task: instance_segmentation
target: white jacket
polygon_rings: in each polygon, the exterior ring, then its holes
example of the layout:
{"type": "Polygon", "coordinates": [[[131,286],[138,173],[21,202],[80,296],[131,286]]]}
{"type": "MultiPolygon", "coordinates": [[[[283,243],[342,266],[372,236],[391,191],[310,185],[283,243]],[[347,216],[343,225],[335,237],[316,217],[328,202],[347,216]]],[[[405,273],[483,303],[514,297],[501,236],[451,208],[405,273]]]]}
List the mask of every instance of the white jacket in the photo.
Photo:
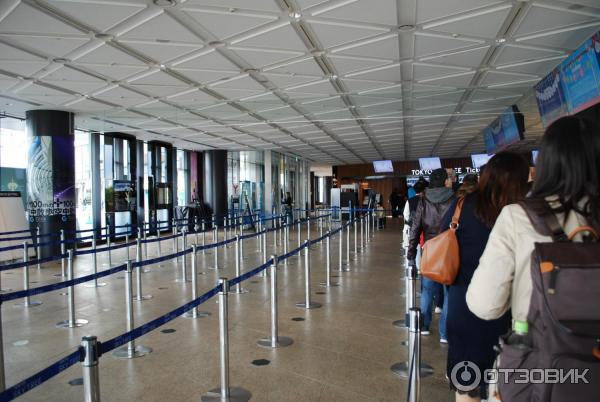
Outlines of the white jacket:
{"type": "MultiPolygon", "coordinates": [[[[466,300],[469,308],[474,314],[482,319],[490,320],[499,318],[511,307],[513,320],[527,321],[532,291],[532,284],[530,271],[531,257],[535,242],[549,242],[553,240],[549,237],[540,235],[535,231],[524,209],[520,205],[514,204],[504,207],[493,228],[483,254],[469,286],[466,296],[466,300]]],[[[571,212],[564,228],[565,233],[569,233],[576,228],[586,224],[586,220],[579,214],[571,212]]],[[[564,214],[558,214],[558,220],[562,223],[564,218],[564,214]]]]}

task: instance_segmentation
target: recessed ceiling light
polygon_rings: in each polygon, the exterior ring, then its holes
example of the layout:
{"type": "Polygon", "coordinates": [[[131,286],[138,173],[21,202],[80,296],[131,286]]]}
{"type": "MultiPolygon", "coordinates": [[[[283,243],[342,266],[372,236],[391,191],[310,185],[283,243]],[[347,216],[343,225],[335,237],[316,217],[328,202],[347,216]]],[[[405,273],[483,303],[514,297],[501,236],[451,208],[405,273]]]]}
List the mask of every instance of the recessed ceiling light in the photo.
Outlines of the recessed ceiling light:
{"type": "Polygon", "coordinates": [[[399,26],[398,25],[398,30],[402,32],[409,32],[414,30],[415,29],[415,25],[409,24],[404,24],[399,26]]]}
{"type": "Polygon", "coordinates": [[[302,16],[303,15],[299,12],[290,12],[289,15],[289,17],[295,20],[299,20],[302,16]]]}
{"type": "Polygon", "coordinates": [[[501,44],[505,43],[506,42],[506,38],[501,37],[501,38],[496,39],[496,43],[501,44]]]}
{"type": "Polygon", "coordinates": [[[339,77],[335,74],[330,74],[329,77],[331,79],[336,79],[339,77]]]}
{"type": "Polygon", "coordinates": [[[310,54],[315,57],[319,57],[324,56],[326,52],[322,50],[319,50],[315,49],[310,51],[310,54]]]}
{"type": "Polygon", "coordinates": [[[208,42],[208,45],[212,47],[219,48],[219,47],[223,47],[227,44],[225,42],[221,41],[212,41],[208,42]]]}
{"type": "Polygon", "coordinates": [[[160,7],[171,7],[176,5],[177,4],[176,0],[153,0],[153,3],[156,5],[160,7]]]}

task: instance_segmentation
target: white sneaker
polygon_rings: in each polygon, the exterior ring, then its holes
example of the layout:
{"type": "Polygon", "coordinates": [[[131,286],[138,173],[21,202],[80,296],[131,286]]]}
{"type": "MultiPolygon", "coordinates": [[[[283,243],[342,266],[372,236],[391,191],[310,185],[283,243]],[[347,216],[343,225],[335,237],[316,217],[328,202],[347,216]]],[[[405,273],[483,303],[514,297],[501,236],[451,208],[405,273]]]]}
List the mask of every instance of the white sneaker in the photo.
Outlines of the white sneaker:
{"type": "Polygon", "coordinates": [[[448,344],[448,340],[444,338],[440,338],[440,343],[443,344],[448,344]]]}
{"type": "Polygon", "coordinates": [[[442,309],[439,307],[435,307],[435,311],[434,309],[435,314],[440,314],[442,313],[442,309]]]}
{"type": "Polygon", "coordinates": [[[422,330],[421,333],[421,335],[426,336],[430,335],[430,331],[428,330],[422,330]]]}

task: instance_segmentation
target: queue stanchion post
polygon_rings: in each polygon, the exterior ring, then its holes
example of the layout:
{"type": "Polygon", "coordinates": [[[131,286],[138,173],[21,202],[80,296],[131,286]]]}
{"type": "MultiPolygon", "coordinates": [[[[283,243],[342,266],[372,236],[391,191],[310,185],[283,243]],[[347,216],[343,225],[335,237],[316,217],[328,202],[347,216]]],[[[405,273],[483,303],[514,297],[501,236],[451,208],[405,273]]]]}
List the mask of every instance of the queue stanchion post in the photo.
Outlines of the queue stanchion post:
{"type": "Polygon", "coordinates": [[[41,263],[39,262],[41,259],[41,245],[40,247],[41,241],[41,237],[39,224],[36,229],[36,256],[38,261],[37,265],[37,269],[40,270],[41,268],[41,263]]]}
{"type": "MultiPolygon", "coordinates": [[[[266,263],[267,257],[267,225],[265,225],[261,236],[263,245],[262,250],[262,261],[266,263]]],[[[261,276],[263,277],[267,276],[267,274],[266,270],[262,270],[264,271],[261,271],[261,276]]]]}
{"type": "MultiPolygon", "coordinates": [[[[195,300],[198,298],[198,291],[199,293],[197,277],[199,274],[197,271],[197,246],[198,245],[194,244],[191,246],[192,250],[191,260],[192,290],[192,299],[195,300]]],[[[193,318],[201,318],[205,317],[210,316],[210,312],[200,311],[199,312],[198,305],[191,310],[185,313],[184,312],[184,317],[193,318]]]]}
{"type": "MultiPolygon", "coordinates": [[[[209,268],[210,269],[218,270],[219,269],[219,262],[218,253],[219,249],[218,245],[213,247],[214,259],[214,266],[209,268]]],[[[216,225],[215,224],[213,231],[213,244],[217,245],[218,239],[218,234],[216,225]]]]}
{"type": "Polygon", "coordinates": [[[257,237],[256,235],[257,243],[257,251],[260,253],[262,253],[262,238],[260,234],[262,231],[262,221],[260,217],[259,219],[257,219],[256,231],[257,237]]]}
{"type": "Polygon", "coordinates": [[[405,276],[404,280],[405,284],[405,319],[397,320],[392,323],[395,326],[399,328],[408,328],[409,323],[408,320],[409,316],[409,312],[411,308],[416,307],[416,286],[418,275],[417,267],[413,265],[409,265],[405,272],[405,276]]]}
{"type": "Polygon", "coordinates": [[[243,223],[240,227],[239,232],[240,242],[239,246],[240,254],[240,261],[242,258],[246,258],[244,253],[244,232],[243,223]]]}
{"type": "Polygon", "coordinates": [[[111,238],[110,227],[111,226],[107,225],[106,230],[107,247],[108,259],[108,266],[110,267],[112,266],[112,262],[111,243],[111,238]]]}
{"type": "Polygon", "coordinates": [[[320,303],[314,302],[311,299],[311,272],[310,249],[310,241],[308,238],[304,243],[304,256],[305,260],[304,264],[305,272],[305,298],[304,302],[296,303],[296,306],[301,308],[310,309],[318,308],[322,306],[320,303]]]}
{"type": "MultiPolygon", "coordinates": [[[[93,271],[94,275],[96,275],[98,271],[97,266],[97,245],[96,234],[97,233],[93,232],[92,239],[92,251],[93,249],[92,257],[93,262],[92,260],[93,271]]],[[[84,285],[85,287],[92,288],[102,287],[106,286],[106,283],[99,283],[96,277],[91,281],[91,282],[84,285]]]]}
{"type": "Polygon", "coordinates": [[[126,232],[125,236],[125,240],[126,248],[125,246],[126,254],[126,260],[127,262],[130,258],[129,249],[129,232],[126,232]]]}
{"type": "Polygon", "coordinates": [[[97,337],[88,335],[82,338],[81,347],[83,351],[82,371],[82,375],[84,390],[84,402],[100,402],[101,398],[100,390],[99,371],[99,344],[97,341],[97,337]]]}
{"type": "Polygon", "coordinates": [[[361,253],[364,249],[364,214],[361,214],[360,219],[360,247],[361,253]]]}
{"type": "Polygon", "coordinates": [[[143,222],[143,230],[142,237],[144,241],[143,245],[144,255],[145,259],[148,259],[148,248],[147,235],[149,228],[149,223],[143,222]]]}
{"type": "Polygon", "coordinates": [[[339,283],[331,282],[331,233],[329,230],[325,233],[326,237],[326,282],[322,282],[320,285],[324,287],[330,287],[339,286],[339,283]]]}
{"type": "MultiPolygon", "coordinates": [[[[178,244],[177,229],[176,221],[177,220],[173,219],[173,225],[172,223],[173,230],[172,234],[173,238],[173,253],[177,253],[178,248],[178,244]]],[[[176,256],[176,261],[177,263],[178,259],[176,256]]]]}
{"type": "Polygon", "coordinates": [[[413,364],[412,370],[416,373],[420,373],[421,378],[429,376],[433,373],[433,368],[429,365],[421,362],[420,352],[421,320],[421,314],[419,308],[415,307],[416,301],[416,281],[417,269],[415,265],[409,265],[411,290],[411,298],[410,302],[412,306],[408,310],[405,321],[409,331],[408,345],[409,353],[408,361],[397,363],[391,366],[391,370],[400,377],[409,378],[411,371],[411,364],[413,364]],[[419,365],[418,369],[415,369],[414,365],[415,363],[419,365]]]}
{"type": "MultiPolygon", "coordinates": [[[[126,318],[127,332],[133,330],[135,326],[134,311],[132,302],[134,298],[133,294],[133,269],[131,260],[127,260],[127,267],[125,275],[125,291],[126,313],[126,318]]],[[[124,347],[117,349],[112,353],[114,357],[125,359],[131,359],[141,357],[152,352],[151,348],[141,345],[136,345],[135,339],[131,339],[124,347]]],[[[137,271],[139,268],[139,263],[136,269],[137,271]]],[[[141,275],[137,276],[139,280],[141,275]]],[[[137,290],[140,292],[141,288],[137,290]]]]}
{"type": "Polygon", "coordinates": [[[202,248],[202,254],[204,255],[206,254],[205,247],[204,247],[206,244],[206,225],[205,218],[203,218],[201,227],[202,231],[202,237],[201,235],[202,240],[202,244],[201,242],[202,248]]]}
{"type": "Polygon", "coordinates": [[[322,215],[320,210],[318,213],[318,222],[320,237],[324,236],[323,235],[323,228],[322,215]]]}
{"type": "MultiPolygon", "coordinates": [[[[29,290],[29,245],[26,240],[23,244],[23,260],[24,264],[23,271],[23,278],[24,290],[29,290]]],[[[23,301],[15,304],[15,306],[27,307],[33,307],[41,305],[43,303],[40,301],[31,301],[29,294],[23,298],[23,301]]]]}
{"type": "Polygon", "coordinates": [[[66,275],[66,256],[65,258],[66,251],[65,234],[64,229],[60,229],[61,256],[62,254],[61,263],[61,272],[60,276],[64,278],[66,275]]]}
{"type": "Polygon", "coordinates": [[[409,399],[412,401],[418,401],[418,396],[420,389],[420,378],[424,378],[433,375],[433,368],[429,365],[421,362],[421,330],[422,320],[419,308],[414,307],[410,309],[408,318],[409,322],[408,353],[408,361],[397,363],[390,367],[391,371],[398,376],[409,380],[410,392],[416,392],[417,399],[409,399]]]}
{"type": "MultiPolygon", "coordinates": [[[[235,235],[235,274],[238,278],[241,274],[241,264],[242,256],[241,258],[242,250],[241,245],[242,241],[239,235],[235,235]]],[[[248,293],[247,289],[243,289],[240,281],[231,292],[238,294],[248,293]]]]}
{"type": "MultiPolygon", "coordinates": [[[[185,253],[181,256],[182,265],[181,269],[182,273],[182,278],[176,280],[176,282],[184,282],[182,283],[190,282],[190,280],[188,280],[187,269],[187,257],[185,253]]],[[[181,251],[184,252],[187,248],[187,232],[185,227],[183,227],[181,232],[182,240],[182,247],[181,251]]]]}
{"type": "Polygon", "coordinates": [[[277,225],[277,221],[273,215],[272,223],[273,223],[272,227],[273,239],[273,251],[275,252],[277,249],[277,236],[278,230],[277,225]]]}
{"type": "MultiPolygon", "coordinates": [[[[301,234],[301,223],[300,214],[298,214],[297,223],[297,246],[299,249],[302,245],[301,234]]],[[[298,260],[301,261],[302,256],[300,252],[296,255],[298,256],[298,260]]]]}
{"type": "MultiPolygon", "coordinates": [[[[229,230],[229,226],[228,215],[225,215],[224,226],[224,231],[223,229],[224,235],[224,241],[227,241],[229,237],[229,233],[228,235],[229,230]]],[[[228,243],[227,245],[226,243],[225,247],[229,247],[228,243]]]]}
{"type": "MultiPolygon", "coordinates": [[[[80,327],[88,323],[88,320],[84,319],[79,319],[75,318],[75,291],[74,293],[75,285],[68,286],[68,312],[69,316],[67,320],[59,322],[55,325],[58,327],[67,328],[71,328],[80,327]]],[[[73,267],[73,250],[68,250],[67,265],[67,280],[74,280],[73,267]]]]}
{"type": "Polygon", "coordinates": [[[142,272],[142,256],[141,239],[137,237],[136,242],[136,291],[136,295],[131,297],[137,301],[143,301],[152,299],[153,295],[143,295],[142,272]]]}
{"type": "Polygon", "coordinates": [[[220,387],[209,391],[201,397],[201,402],[245,402],[251,399],[251,394],[248,390],[238,387],[230,387],[229,359],[228,312],[228,295],[229,291],[227,278],[220,278],[217,284],[221,286],[221,290],[218,295],[219,309],[219,324],[220,366],[220,387]]]}
{"type": "Polygon", "coordinates": [[[4,361],[3,330],[2,325],[2,302],[0,299],[0,393],[4,391],[6,387],[5,366],[4,361]]]}
{"type": "Polygon", "coordinates": [[[358,259],[358,246],[357,239],[358,241],[357,232],[357,223],[354,216],[354,212],[352,215],[353,221],[352,219],[352,223],[354,234],[354,258],[355,260],[358,259]]]}
{"type": "Polygon", "coordinates": [[[158,256],[160,257],[162,256],[161,237],[161,224],[160,222],[156,222],[156,228],[157,248],[158,256]]]}
{"type": "Polygon", "coordinates": [[[195,217],[194,229],[195,239],[195,244],[197,245],[199,242],[198,235],[199,229],[200,231],[199,219],[197,215],[195,217]]]}
{"type": "Polygon", "coordinates": [[[350,221],[348,221],[345,227],[346,229],[346,264],[344,264],[348,267],[347,270],[348,271],[350,270],[349,265],[350,267],[350,256],[351,252],[350,237],[350,221]]]}
{"type": "Polygon", "coordinates": [[[257,344],[262,347],[271,348],[277,348],[290,346],[294,341],[289,337],[283,336],[279,336],[278,329],[278,296],[277,273],[277,265],[278,259],[274,254],[271,258],[273,262],[269,268],[271,273],[270,282],[270,304],[271,332],[270,336],[258,340],[257,344]]]}
{"type": "Polygon", "coordinates": [[[343,226],[340,226],[339,231],[338,253],[339,258],[338,261],[338,271],[341,272],[345,272],[344,268],[343,253],[343,245],[344,241],[343,236],[343,226]]]}
{"type": "MultiPolygon", "coordinates": [[[[283,250],[285,255],[287,255],[289,250],[289,226],[287,222],[286,221],[283,231],[283,238],[284,236],[283,243],[283,250]]],[[[284,265],[287,266],[288,264],[288,258],[284,259],[284,265]]]]}
{"type": "Polygon", "coordinates": [[[307,212],[307,219],[306,217],[307,227],[307,239],[310,239],[311,237],[311,221],[310,217],[307,212]]]}

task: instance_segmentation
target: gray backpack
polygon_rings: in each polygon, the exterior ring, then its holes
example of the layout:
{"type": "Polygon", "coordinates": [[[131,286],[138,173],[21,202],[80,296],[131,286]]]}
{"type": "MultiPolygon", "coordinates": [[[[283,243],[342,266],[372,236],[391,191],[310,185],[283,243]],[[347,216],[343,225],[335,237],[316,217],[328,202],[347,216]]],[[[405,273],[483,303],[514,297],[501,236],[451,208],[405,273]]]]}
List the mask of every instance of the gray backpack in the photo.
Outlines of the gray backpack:
{"type": "Polygon", "coordinates": [[[528,320],[529,329],[525,343],[515,345],[508,342],[510,334],[500,339],[499,369],[536,369],[528,372],[529,383],[521,383],[526,373],[517,371],[510,374],[501,370],[498,380],[499,397],[504,402],[593,402],[600,401],[600,243],[595,228],[581,226],[567,236],[548,204],[540,205],[530,200],[521,203],[537,232],[553,238],[553,242],[537,243],[532,254],[531,273],[533,288],[528,320]],[[590,234],[584,242],[573,242],[571,238],[582,231],[590,234]]]}

